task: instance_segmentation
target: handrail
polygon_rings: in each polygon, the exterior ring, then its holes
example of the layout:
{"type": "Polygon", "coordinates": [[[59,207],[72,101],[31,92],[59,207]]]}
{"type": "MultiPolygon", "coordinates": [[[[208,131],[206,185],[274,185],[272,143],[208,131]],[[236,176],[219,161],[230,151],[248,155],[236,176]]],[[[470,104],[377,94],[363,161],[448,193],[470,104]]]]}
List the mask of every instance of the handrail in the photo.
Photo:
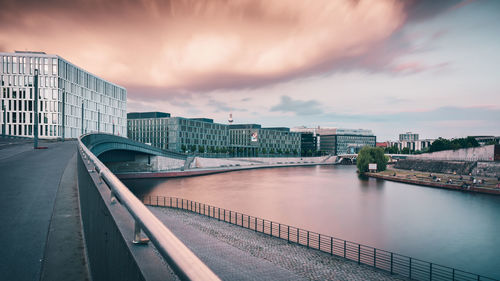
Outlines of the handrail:
{"type": "Polygon", "coordinates": [[[406,277],[412,280],[451,280],[455,281],[490,280],[497,280],[492,278],[429,262],[403,255],[330,236],[275,222],[214,206],[182,198],[163,196],[150,196],[142,198],[144,205],[167,207],[190,211],[245,228],[271,236],[285,240],[289,243],[293,243],[324,252],[328,254],[341,257],[385,271],[389,273],[406,277]]]}
{"type": "Polygon", "coordinates": [[[88,148],[83,144],[82,139],[85,135],[82,135],[78,140],[81,153],[87,160],[93,164],[97,173],[106,183],[111,191],[113,201],[113,196],[117,197],[122,205],[126,208],[135,221],[135,230],[136,238],[133,243],[141,243],[138,239],[141,228],[155,246],[161,255],[178,276],[182,280],[220,280],[218,276],[214,273],[188,248],[156,217],[151,212],[96,156],[92,154],[88,148]]]}

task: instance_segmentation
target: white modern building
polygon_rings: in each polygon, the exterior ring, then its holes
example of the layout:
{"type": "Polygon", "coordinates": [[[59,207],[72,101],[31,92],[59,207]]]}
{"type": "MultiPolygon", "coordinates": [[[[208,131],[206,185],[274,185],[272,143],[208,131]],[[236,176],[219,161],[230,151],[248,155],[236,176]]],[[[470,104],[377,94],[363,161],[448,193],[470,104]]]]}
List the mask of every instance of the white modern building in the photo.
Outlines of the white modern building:
{"type": "Polygon", "coordinates": [[[35,69],[39,72],[38,86],[39,90],[38,109],[39,128],[38,133],[40,138],[48,139],[67,138],[76,138],[83,133],[94,132],[112,133],[123,136],[127,136],[127,128],[126,105],[127,93],[125,88],[104,80],[94,75],[56,55],[34,52],[17,51],[13,53],[0,53],[0,133],[14,136],[33,137],[34,127],[34,79],[35,69]]]}

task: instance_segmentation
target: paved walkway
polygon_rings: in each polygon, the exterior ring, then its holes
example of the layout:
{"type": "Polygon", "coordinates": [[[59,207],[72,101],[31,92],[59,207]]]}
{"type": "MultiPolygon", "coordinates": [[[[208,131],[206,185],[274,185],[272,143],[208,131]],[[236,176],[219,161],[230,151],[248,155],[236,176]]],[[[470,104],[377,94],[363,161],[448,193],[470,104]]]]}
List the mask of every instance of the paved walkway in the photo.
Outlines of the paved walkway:
{"type": "Polygon", "coordinates": [[[48,149],[34,150],[31,143],[16,143],[10,145],[3,145],[0,151],[0,220],[2,224],[0,235],[0,280],[42,280],[42,263],[44,272],[48,273],[52,266],[58,266],[58,269],[69,274],[64,280],[87,280],[86,263],[82,263],[83,251],[80,235],[79,215],[75,211],[75,201],[74,162],[76,150],[76,142],[40,142],[40,146],[46,146],[48,149]],[[71,258],[67,255],[59,257],[68,261],[64,264],[58,265],[53,262],[58,253],[54,252],[58,249],[64,253],[77,254],[71,258]],[[65,218],[74,222],[60,224],[65,218]],[[62,247],[54,247],[54,243],[60,243],[62,247]],[[67,273],[71,271],[81,272],[79,274],[67,273]]]}
{"type": "Polygon", "coordinates": [[[187,211],[160,207],[149,207],[156,216],[182,241],[223,280],[406,280],[372,268],[365,266],[337,257],[301,246],[290,244],[283,240],[259,233],[187,211]]]}

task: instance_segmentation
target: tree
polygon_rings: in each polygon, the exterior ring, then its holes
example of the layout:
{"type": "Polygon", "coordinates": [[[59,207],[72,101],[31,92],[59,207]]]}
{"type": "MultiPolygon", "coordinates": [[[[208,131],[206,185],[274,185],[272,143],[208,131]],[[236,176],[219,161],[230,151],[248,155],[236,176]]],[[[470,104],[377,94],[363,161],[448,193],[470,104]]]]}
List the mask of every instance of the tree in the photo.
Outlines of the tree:
{"type": "Polygon", "coordinates": [[[186,152],[187,148],[186,145],[182,144],[181,146],[181,150],[183,153],[186,152]]]}
{"type": "Polygon", "coordinates": [[[200,153],[204,153],[205,149],[204,146],[200,145],[199,147],[198,145],[198,150],[200,153]]]}
{"type": "Polygon", "coordinates": [[[190,149],[192,153],[193,152],[196,152],[196,145],[191,145],[190,149]]]}
{"type": "Polygon", "coordinates": [[[358,154],[357,159],[357,167],[360,173],[364,173],[368,171],[368,163],[377,163],[377,171],[384,171],[386,168],[388,160],[384,154],[384,150],[380,147],[374,147],[364,146],[358,154]]]}

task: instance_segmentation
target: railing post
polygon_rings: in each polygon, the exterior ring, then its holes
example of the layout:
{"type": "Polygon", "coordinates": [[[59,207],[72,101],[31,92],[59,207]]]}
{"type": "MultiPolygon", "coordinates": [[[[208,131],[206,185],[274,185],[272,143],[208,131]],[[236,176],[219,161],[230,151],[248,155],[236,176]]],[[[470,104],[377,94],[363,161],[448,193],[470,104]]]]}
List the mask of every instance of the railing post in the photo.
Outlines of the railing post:
{"type": "Polygon", "coordinates": [[[166,206],[166,197],[163,197],[163,206],[166,206]]]}
{"type": "Polygon", "coordinates": [[[262,233],[266,234],[265,233],[265,221],[263,218],[262,223],[262,233]]]}
{"type": "Polygon", "coordinates": [[[300,246],[299,235],[300,233],[298,227],[297,230],[297,244],[299,244],[300,246]]]}
{"type": "Polygon", "coordinates": [[[156,198],[156,206],[159,206],[159,199],[157,195],[156,198]]]}
{"type": "Polygon", "coordinates": [[[376,248],[374,248],[373,264],[373,265],[376,269],[376,248]]]}
{"type": "Polygon", "coordinates": [[[184,199],[181,199],[181,209],[184,209],[184,203],[183,205],[184,199]]]}
{"type": "Polygon", "coordinates": [[[250,216],[247,216],[248,222],[247,223],[248,229],[251,229],[250,224],[250,216]]]}
{"type": "Polygon", "coordinates": [[[393,254],[391,251],[390,266],[390,273],[393,274],[393,254]]]}
{"type": "Polygon", "coordinates": [[[176,208],[178,208],[178,198],[176,198],[176,208]]]}
{"type": "Polygon", "coordinates": [[[290,226],[287,226],[287,242],[290,243],[290,226]]]}
{"type": "Polygon", "coordinates": [[[141,229],[139,223],[136,221],[135,220],[134,227],[134,239],[132,242],[135,244],[146,244],[150,241],[149,240],[148,238],[142,238],[141,235],[141,229]]]}
{"type": "Polygon", "coordinates": [[[170,203],[169,207],[172,207],[172,197],[170,197],[170,203]]]}
{"type": "MultiPolygon", "coordinates": [[[[410,256],[409,261],[409,277],[411,280],[412,276],[412,259],[410,256]]],[[[454,275],[454,272],[453,273],[454,275]]]]}
{"type": "Polygon", "coordinates": [[[255,216],[255,223],[254,224],[255,232],[257,232],[257,219],[255,216]]]}
{"type": "Polygon", "coordinates": [[[218,208],[218,221],[220,221],[220,208],[218,208]]]}
{"type": "Polygon", "coordinates": [[[111,190],[110,195],[110,204],[112,205],[116,204],[117,201],[116,196],[114,192],[114,191],[111,190]]]}
{"type": "Polygon", "coordinates": [[[360,260],[361,250],[361,246],[362,245],[358,244],[358,264],[360,264],[360,260]]]}
{"type": "Polygon", "coordinates": [[[281,224],[279,224],[278,235],[279,238],[281,238],[281,224]]]}
{"type": "Polygon", "coordinates": [[[272,221],[270,221],[270,236],[272,236],[272,221]]]}
{"type": "Polygon", "coordinates": [[[430,267],[429,276],[430,280],[432,281],[432,275],[433,265],[434,264],[430,263],[430,267]]]}
{"type": "Polygon", "coordinates": [[[346,258],[346,242],[344,239],[344,258],[346,258]]]}
{"type": "Polygon", "coordinates": [[[229,210],[229,223],[232,223],[231,212],[231,210],[229,210]]]}
{"type": "Polygon", "coordinates": [[[330,251],[331,249],[330,254],[333,255],[333,237],[331,237],[330,242],[330,247],[331,245],[330,249],[330,251]]]}
{"type": "Polygon", "coordinates": [[[309,248],[309,231],[307,231],[307,248],[309,248]]]}

